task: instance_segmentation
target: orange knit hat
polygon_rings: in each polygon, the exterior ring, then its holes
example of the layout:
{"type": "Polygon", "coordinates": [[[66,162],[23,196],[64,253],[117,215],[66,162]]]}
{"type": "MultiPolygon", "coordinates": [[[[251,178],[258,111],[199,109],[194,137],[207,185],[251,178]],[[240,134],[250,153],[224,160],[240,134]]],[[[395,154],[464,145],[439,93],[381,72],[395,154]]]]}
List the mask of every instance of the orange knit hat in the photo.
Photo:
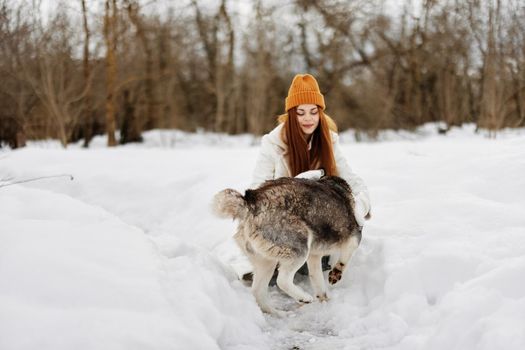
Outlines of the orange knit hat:
{"type": "Polygon", "coordinates": [[[324,98],[320,91],[318,83],[312,75],[308,74],[296,74],[289,89],[288,95],[285,101],[285,111],[302,104],[316,104],[324,110],[325,106],[324,98]]]}

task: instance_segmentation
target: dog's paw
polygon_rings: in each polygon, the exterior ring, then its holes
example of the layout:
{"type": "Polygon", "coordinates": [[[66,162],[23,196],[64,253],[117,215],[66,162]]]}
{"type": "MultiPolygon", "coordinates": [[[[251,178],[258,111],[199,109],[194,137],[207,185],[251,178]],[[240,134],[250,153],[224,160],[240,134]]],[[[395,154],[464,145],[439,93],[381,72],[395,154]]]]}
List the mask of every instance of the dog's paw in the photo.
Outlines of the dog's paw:
{"type": "Polygon", "coordinates": [[[329,299],[326,293],[322,293],[324,294],[317,295],[317,298],[319,302],[325,302],[329,300],[329,299]]]}
{"type": "Polygon", "coordinates": [[[305,294],[303,297],[298,300],[301,303],[307,304],[313,302],[313,297],[311,295],[305,294]]]}
{"type": "Polygon", "coordinates": [[[342,275],[342,271],[336,267],[330,271],[330,272],[328,276],[329,283],[333,285],[339,281],[341,279],[342,275]]]}

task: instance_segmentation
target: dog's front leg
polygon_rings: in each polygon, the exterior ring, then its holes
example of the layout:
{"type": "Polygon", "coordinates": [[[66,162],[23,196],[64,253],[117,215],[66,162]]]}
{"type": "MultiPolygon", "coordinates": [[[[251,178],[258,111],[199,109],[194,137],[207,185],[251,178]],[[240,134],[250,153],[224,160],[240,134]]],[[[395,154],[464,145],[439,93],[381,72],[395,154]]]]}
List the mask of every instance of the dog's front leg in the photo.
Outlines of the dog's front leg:
{"type": "Polygon", "coordinates": [[[329,283],[333,285],[339,281],[342,277],[343,272],[355,250],[356,250],[359,244],[359,240],[358,236],[352,235],[341,247],[340,256],[338,261],[330,272],[329,275],[329,283]]]}
{"type": "Polygon", "coordinates": [[[326,301],[328,300],[324,278],[322,271],[322,265],[321,261],[322,255],[313,254],[311,253],[308,258],[307,262],[310,280],[312,285],[312,287],[316,296],[319,301],[326,301]]]}

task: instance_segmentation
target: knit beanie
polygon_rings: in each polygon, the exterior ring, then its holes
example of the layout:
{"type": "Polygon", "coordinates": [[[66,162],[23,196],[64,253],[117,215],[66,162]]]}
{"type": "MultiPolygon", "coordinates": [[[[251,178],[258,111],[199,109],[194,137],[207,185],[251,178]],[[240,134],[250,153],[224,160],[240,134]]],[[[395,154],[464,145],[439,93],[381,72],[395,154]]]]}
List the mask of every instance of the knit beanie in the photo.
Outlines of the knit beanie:
{"type": "Polygon", "coordinates": [[[304,104],[316,104],[324,110],[325,106],[324,98],[320,91],[318,84],[314,77],[309,74],[298,74],[294,77],[285,101],[285,110],[286,112],[292,108],[304,104]]]}

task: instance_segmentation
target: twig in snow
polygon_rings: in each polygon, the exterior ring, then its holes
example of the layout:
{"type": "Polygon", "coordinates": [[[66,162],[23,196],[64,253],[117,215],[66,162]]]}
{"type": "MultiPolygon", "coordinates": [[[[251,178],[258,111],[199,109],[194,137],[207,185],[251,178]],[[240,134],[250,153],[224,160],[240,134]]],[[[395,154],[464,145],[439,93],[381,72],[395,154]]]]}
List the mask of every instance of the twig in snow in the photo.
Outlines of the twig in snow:
{"type": "Polygon", "coordinates": [[[41,180],[44,179],[54,178],[63,177],[69,177],[71,181],[75,179],[74,178],[72,175],[68,174],[60,174],[62,175],[57,175],[45,176],[27,179],[26,180],[22,180],[6,183],[8,184],[0,184],[0,188],[5,187],[16,184],[24,183],[41,180]]]}

